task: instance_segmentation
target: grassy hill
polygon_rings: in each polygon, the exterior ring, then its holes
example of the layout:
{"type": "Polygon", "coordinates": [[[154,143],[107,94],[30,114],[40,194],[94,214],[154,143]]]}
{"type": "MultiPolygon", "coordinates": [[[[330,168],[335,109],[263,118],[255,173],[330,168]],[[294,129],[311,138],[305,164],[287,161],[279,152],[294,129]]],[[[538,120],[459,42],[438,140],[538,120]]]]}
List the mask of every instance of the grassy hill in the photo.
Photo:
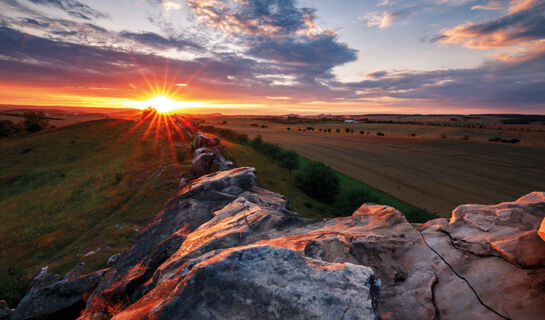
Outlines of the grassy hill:
{"type": "Polygon", "coordinates": [[[86,262],[87,272],[105,267],[108,257],[123,250],[134,239],[135,230],[141,227],[158,211],[178,186],[178,177],[189,169],[190,160],[177,161],[167,138],[153,127],[146,140],[142,141],[148,126],[147,122],[135,128],[136,122],[120,120],[100,120],[80,123],[44,133],[0,140],[0,262],[0,299],[6,299],[11,306],[15,305],[25,292],[29,277],[43,265],[49,265],[53,271],[62,275],[80,262],[86,262]]]}

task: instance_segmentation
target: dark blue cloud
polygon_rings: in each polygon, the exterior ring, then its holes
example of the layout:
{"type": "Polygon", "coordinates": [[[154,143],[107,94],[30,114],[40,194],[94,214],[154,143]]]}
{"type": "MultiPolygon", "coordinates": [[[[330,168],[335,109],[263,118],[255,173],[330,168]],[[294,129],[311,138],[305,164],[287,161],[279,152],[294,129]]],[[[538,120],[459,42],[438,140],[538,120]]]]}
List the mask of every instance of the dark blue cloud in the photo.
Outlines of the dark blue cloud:
{"type": "Polygon", "coordinates": [[[164,49],[173,48],[182,49],[201,50],[205,49],[202,46],[194,41],[187,39],[182,39],[173,37],[167,38],[155,33],[149,32],[137,33],[125,31],[119,34],[122,38],[130,39],[154,48],[159,49],[164,49]]]}
{"type": "Polygon", "coordinates": [[[198,18],[239,39],[247,48],[246,53],[256,58],[262,59],[278,65],[278,72],[297,76],[300,82],[313,82],[320,78],[332,78],[331,70],[337,66],[356,60],[356,50],[350,48],[345,44],[339,42],[334,32],[330,30],[322,30],[315,25],[315,10],[311,8],[297,8],[295,0],[254,0],[240,1],[228,0],[220,1],[222,5],[218,6],[216,1],[203,1],[191,0],[187,2],[198,18]]]}
{"type": "Polygon", "coordinates": [[[307,39],[287,38],[289,39],[277,39],[263,38],[254,42],[248,51],[251,55],[266,59],[273,62],[280,64],[282,68],[290,73],[296,73],[305,78],[324,77],[331,78],[330,70],[336,66],[356,60],[356,51],[343,44],[337,42],[335,36],[329,35],[322,35],[307,39]]]}
{"type": "Polygon", "coordinates": [[[108,14],[94,9],[85,4],[75,0],[28,0],[31,2],[37,4],[46,6],[55,7],[64,11],[73,17],[87,20],[91,20],[93,18],[109,18],[108,14]]]}
{"type": "Polygon", "coordinates": [[[376,80],[369,80],[351,83],[336,83],[339,88],[349,88],[355,92],[359,92],[358,97],[380,97],[385,96],[404,99],[420,99],[434,102],[438,104],[453,104],[479,107],[484,106],[502,108],[512,108],[518,106],[524,108],[533,107],[537,111],[542,111],[545,106],[545,56],[545,50],[543,50],[509,62],[494,61],[486,63],[474,69],[455,69],[424,72],[408,72],[389,74],[376,80]]]}

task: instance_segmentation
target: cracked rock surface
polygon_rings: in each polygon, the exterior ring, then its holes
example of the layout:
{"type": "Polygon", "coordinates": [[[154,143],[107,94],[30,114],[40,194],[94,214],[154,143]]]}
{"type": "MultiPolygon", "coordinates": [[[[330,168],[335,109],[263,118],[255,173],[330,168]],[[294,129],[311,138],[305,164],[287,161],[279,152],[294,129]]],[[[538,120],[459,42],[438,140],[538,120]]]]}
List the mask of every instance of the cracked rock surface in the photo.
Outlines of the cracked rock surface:
{"type": "Polygon", "coordinates": [[[545,268],[543,264],[545,242],[538,237],[538,230],[545,215],[545,195],[537,191],[514,202],[490,206],[462,205],[455,210],[451,219],[440,218],[421,224],[409,224],[402,213],[391,207],[366,203],[349,217],[315,220],[304,218],[289,210],[291,203],[281,195],[259,188],[254,168],[237,168],[206,175],[190,182],[175,194],[104,274],[80,310],[79,319],[348,319],[532,319],[545,314],[545,268]]]}

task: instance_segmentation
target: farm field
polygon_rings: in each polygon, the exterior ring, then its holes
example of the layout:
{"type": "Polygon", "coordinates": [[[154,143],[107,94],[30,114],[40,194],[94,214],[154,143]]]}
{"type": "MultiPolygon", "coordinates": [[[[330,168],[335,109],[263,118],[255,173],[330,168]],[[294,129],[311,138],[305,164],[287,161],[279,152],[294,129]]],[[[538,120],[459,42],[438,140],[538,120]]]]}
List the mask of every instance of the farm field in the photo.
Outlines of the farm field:
{"type": "MultiPolygon", "coordinates": [[[[263,121],[239,120],[230,119],[226,125],[214,125],[249,134],[252,137],[260,134],[266,142],[278,143],[282,147],[297,152],[304,157],[325,163],[340,172],[378,189],[412,205],[448,217],[453,209],[459,204],[472,203],[490,204],[513,200],[531,191],[545,190],[545,148],[537,146],[474,141],[473,140],[431,138],[430,130],[456,130],[460,128],[443,128],[381,124],[353,124],[355,133],[332,133],[297,131],[293,128],[309,126],[306,124],[289,125],[263,121]],[[420,130],[422,135],[429,134],[430,138],[411,138],[405,135],[389,133],[420,130]],[[387,135],[378,137],[374,134],[359,134],[359,130],[371,131],[379,129],[387,135]],[[259,127],[250,127],[249,123],[258,123],[259,127]],[[292,130],[285,130],[288,125],[292,130]]],[[[336,126],[344,128],[350,126],[343,123],[333,124],[313,124],[314,128],[336,126]]],[[[543,134],[535,131],[536,135],[543,134]]]]}

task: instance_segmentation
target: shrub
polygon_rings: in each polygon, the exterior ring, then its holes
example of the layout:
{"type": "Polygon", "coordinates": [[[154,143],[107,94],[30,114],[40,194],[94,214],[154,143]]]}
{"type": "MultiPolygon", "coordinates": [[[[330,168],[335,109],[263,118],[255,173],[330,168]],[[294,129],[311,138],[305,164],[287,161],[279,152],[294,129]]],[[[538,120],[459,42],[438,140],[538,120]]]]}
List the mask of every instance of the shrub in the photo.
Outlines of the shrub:
{"type": "Polygon", "coordinates": [[[296,152],[292,151],[283,151],[285,152],[281,152],[281,153],[278,160],[281,167],[287,168],[290,172],[294,169],[297,169],[299,166],[299,158],[296,152]]]}
{"type": "Polygon", "coordinates": [[[44,129],[48,127],[49,122],[44,113],[40,111],[41,112],[25,112],[24,115],[24,126],[26,131],[31,132],[36,132],[44,129]]]}
{"type": "Polygon", "coordinates": [[[336,129],[336,132],[339,133],[340,131],[340,129],[336,129]]]}
{"type": "Polygon", "coordinates": [[[368,192],[363,189],[351,189],[340,193],[335,203],[335,208],[337,211],[337,215],[342,216],[346,216],[351,214],[359,208],[362,204],[366,203],[377,202],[378,200],[368,192]]]}
{"type": "Polygon", "coordinates": [[[311,162],[304,166],[296,177],[296,183],[298,188],[299,188],[311,197],[321,201],[330,203],[334,201],[337,195],[339,188],[339,179],[336,174],[331,168],[320,162],[311,162]]]}
{"type": "Polygon", "coordinates": [[[282,150],[279,146],[278,144],[272,144],[264,142],[262,142],[261,147],[261,148],[257,150],[260,151],[271,158],[276,161],[278,161],[282,152],[282,150]]]}
{"type": "Polygon", "coordinates": [[[6,137],[11,135],[15,133],[16,131],[16,127],[12,121],[8,120],[4,120],[0,121],[0,137],[6,137]]]}
{"type": "Polygon", "coordinates": [[[345,128],[345,132],[348,133],[350,132],[350,128],[345,128]]]}
{"type": "Polygon", "coordinates": [[[263,143],[263,141],[261,135],[258,135],[256,138],[250,141],[250,146],[257,150],[260,150],[263,143]]]}

